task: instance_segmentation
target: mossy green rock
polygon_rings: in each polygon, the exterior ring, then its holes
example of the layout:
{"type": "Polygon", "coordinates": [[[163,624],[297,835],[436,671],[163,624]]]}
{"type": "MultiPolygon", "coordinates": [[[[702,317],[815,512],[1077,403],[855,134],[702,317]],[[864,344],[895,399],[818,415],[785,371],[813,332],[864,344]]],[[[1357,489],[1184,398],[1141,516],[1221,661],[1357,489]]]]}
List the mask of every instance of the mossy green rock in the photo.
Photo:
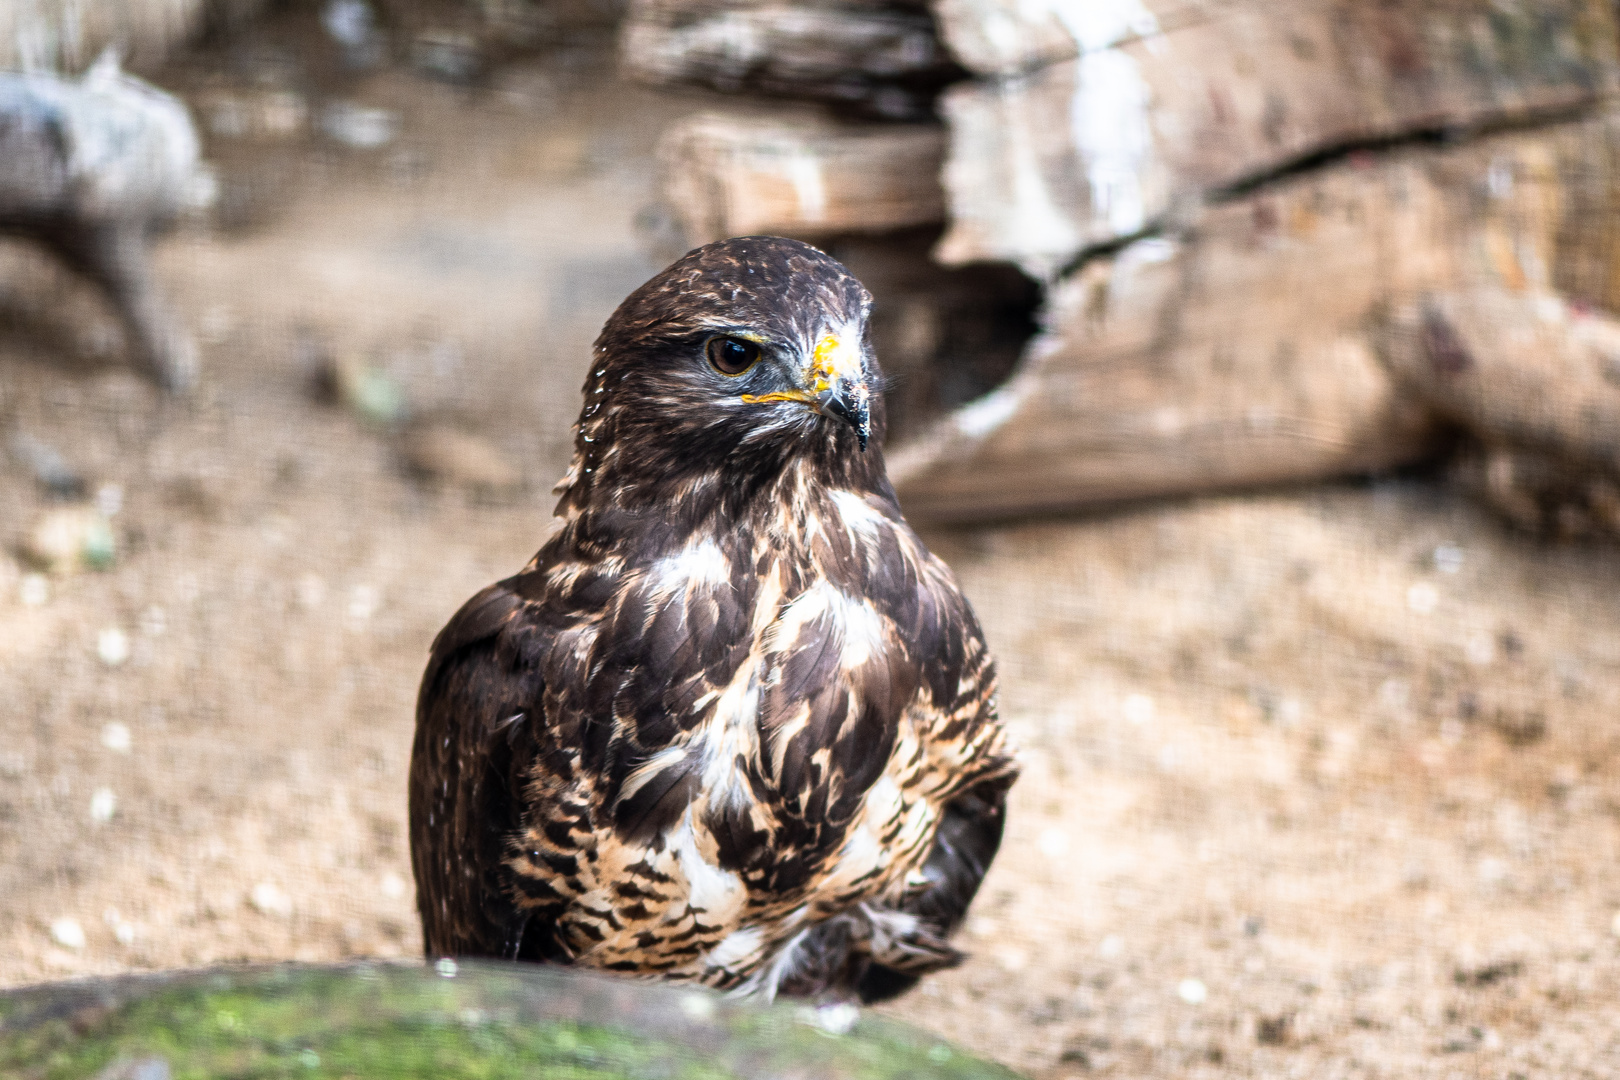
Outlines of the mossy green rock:
{"type": "Polygon", "coordinates": [[[0,1078],[24,1080],[247,1080],[251,1078],[371,1078],[619,1080],[1017,1080],[1008,1070],[978,1061],[934,1037],[863,1013],[844,1034],[852,1011],[783,1003],[767,1006],[724,998],[705,990],[662,986],[555,968],[491,964],[432,967],[355,963],[343,966],[290,966],[68,982],[0,994],[0,1078]]]}

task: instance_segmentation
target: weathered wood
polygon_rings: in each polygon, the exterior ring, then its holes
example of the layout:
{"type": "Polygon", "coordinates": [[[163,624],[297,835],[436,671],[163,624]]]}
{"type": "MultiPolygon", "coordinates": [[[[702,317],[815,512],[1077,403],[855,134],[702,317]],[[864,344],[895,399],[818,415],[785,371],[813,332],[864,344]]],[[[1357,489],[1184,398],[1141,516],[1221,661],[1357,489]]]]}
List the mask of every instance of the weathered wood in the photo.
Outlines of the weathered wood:
{"type": "Polygon", "coordinates": [[[1458,458],[1451,469],[1453,479],[1519,528],[1536,535],[1572,539],[1602,534],[1620,538],[1620,476],[1609,470],[1574,464],[1563,454],[1498,443],[1469,446],[1458,458]]]}
{"type": "Polygon", "coordinates": [[[1442,415],[1486,440],[1563,456],[1576,466],[1601,467],[1620,474],[1620,322],[1599,313],[1572,309],[1559,295],[1538,291],[1515,292],[1496,284],[1462,291],[1433,293],[1402,304],[1391,314],[1385,360],[1412,393],[1442,415]]]}
{"type": "Polygon", "coordinates": [[[1323,152],[1415,133],[1473,129],[1577,110],[1598,102],[1615,88],[1617,47],[1612,6],[1597,0],[1501,3],[1485,0],[1393,5],[1286,0],[1231,0],[1203,17],[1154,34],[1155,11],[1127,2],[1096,5],[1115,15],[1071,26],[1090,51],[1023,76],[982,80],[950,89],[942,103],[953,134],[946,174],[953,223],[938,252],[949,264],[991,259],[1012,260],[1041,276],[1061,268],[1085,247],[1129,236],[1178,203],[1253,181],[1323,152]]]}
{"type": "Polygon", "coordinates": [[[702,85],[730,93],[744,92],[835,102],[878,117],[918,120],[932,116],[932,99],[942,86],[964,74],[939,43],[932,18],[924,7],[899,4],[750,2],[746,0],[635,0],[622,25],[620,37],[621,66],[629,75],[646,82],[702,85]]]}
{"type": "Polygon", "coordinates": [[[1031,347],[1019,371],[1001,388],[956,412],[926,436],[892,453],[890,471],[909,517],[923,521],[963,520],[1059,510],[1126,499],[1371,471],[1420,459],[1431,450],[1437,430],[1424,409],[1403,401],[1362,326],[1379,299],[1384,185],[1347,170],[1292,185],[1289,191],[1220,207],[1181,240],[1148,239],[1091,266],[1056,289],[1047,316],[1051,329],[1031,347]]]}
{"type": "Polygon", "coordinates": [[[841,234],[879,232],[942,221],[945,209],[938,176],[944,152],[944,130],[936,124],[846,124],[819,118],[706,113],[685,119],[666,132],[659,147],[667,201],[690,243],[698,244],[730,236],[766,233],[811,239],[841,234]]]}
{"type": "Polygon", "coordinates": [[[1472,435],[1481,446],[1461,462],[1459,476],[1509,519],[1532,532],[1581,535],[1600,529],[1620,534],[1620,320],[1567,303],[1561,296],[1538,289],[1515,291],[1496,283],[1454,292],[1433,293],[1404,303],[1390,313],[1382,352],[1388,365],[1411,395],[1472,435]]]}
{"type": "Polygon", "coordinates": [[[1620,394],[1607,350],[1620,348],[1607,320],[1569,314],[1610,295],[1620,242],[1613,228],[1581,228],[1586,215],[1613,198],[1618,125],[1601,119],[1439,151],[1420,147],[1302,175],[1208,210],[1173,240],[1145,239],[1089,266],[1055,290],[1048,325],[1007,385],[964,408],[891,455],[891,472],[909,515],[922,520],[957,520],[1078,507],[1117,500],[1370,471],[1419,459],[1433,447],[1438,422],[1474,429],[1484,438],[1609,470],[1620,457],[1620,394]],[[1415,377],[1424,312],[1451,310],[1471,329],[1462,349],[1477,381],[1431,386],[1415,377]],[[1558,282],[1583,290],[1561,301],[1552,295],[1558,282]]]}
{"type": "Polygon", "coordinates": [[[1003,77],[1025,74],[1044,66],[1076,58],[1082,51],[1081,40],[1090,48],[1100,48],[1154,35],[1218,17],[1227,8],[1244,0],[1096,0],[1090,3],[1065,3],[1060,0],[934,0],[933,6],[942,36],[952,54],[976,75],[1003,77]]]}

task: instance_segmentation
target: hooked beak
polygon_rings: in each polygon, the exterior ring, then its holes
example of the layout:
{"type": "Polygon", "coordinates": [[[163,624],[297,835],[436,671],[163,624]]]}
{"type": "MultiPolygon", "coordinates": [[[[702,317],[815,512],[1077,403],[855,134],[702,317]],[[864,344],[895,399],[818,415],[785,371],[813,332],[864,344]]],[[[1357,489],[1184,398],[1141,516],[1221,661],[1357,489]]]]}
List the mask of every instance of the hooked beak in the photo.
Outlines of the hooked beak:
{"type": "Polygon", "coordinates": [[[817,396],[816,405],[818,411],[838,417],[851,425],[855,431],[861,451],[866,450],[871,431],[870,408],[870,388],[863,377],[858,381],[840,379],[829,389],[817,396]]]}
{"type": "Polygon", "coordinates": [[[870,435],[870,390],[859,338],[843,338],[827,333],[816,343],[808,376],[814,406],[819,413],[833,415],[850,424],[855,431],[862,453],[866,449],[870,435]]]}
{"type": "Polygon", "coordinates": [[[751,403],[792,401],[804,403],[819,414],[834,416],[852,425],[863,453],[867,447],[871,432],[871,392],[860,345],[828,333],[817,342],[808,368],[803,377],[805,388],[754,395],[742,394],[742,400],[751,403]]]}

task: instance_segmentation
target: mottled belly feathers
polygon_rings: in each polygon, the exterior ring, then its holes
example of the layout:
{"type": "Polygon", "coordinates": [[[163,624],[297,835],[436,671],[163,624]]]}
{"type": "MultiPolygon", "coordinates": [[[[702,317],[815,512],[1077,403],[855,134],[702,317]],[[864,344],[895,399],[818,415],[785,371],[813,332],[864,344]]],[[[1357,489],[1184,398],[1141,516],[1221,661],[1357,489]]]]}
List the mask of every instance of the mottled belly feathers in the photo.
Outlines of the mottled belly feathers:
{"type": "Polygon", "coordinates": [[[598,340],[570,473],[559,486],[561,528],[522,572],[475,595],[438,635],[421,689],[410,788],[412,850],[427,953],[554,961],[751,991],[883,999],[961,958],[949,941],[999,845],[1006,793],[1017,772],[995,709],[995,672],[978,625],[950,573],[906,526],[883,471],[880,377],[865,341],[866,293],[833,259],[793,241],[750,237],[697,249],[628,298],[598,340]]]}

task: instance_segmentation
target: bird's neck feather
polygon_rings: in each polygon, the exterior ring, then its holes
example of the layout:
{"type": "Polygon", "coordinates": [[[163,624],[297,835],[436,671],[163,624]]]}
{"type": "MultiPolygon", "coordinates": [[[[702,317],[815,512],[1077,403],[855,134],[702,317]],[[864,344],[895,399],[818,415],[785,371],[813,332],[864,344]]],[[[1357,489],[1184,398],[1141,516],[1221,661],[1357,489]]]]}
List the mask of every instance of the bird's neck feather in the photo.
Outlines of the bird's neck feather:
{"type": "Polygon", "coordinates": [[[705,536],[743,539],[749,547],[756,538],[769,535],[776,547],[790,551],[808,541],[811,517],[836,518],[835,493],[868,497],[899,514],[878,446],[869,448],[852,467],[830,469],[824,456],[799,453],[788,457],[772,472],[749,472],[721,469],[693,470],[625,483],[607,468],[583,475],[578,463],[563,486],[557,512],[564,522],[547,547],[557,556],[586,561],[655,559],[705,536]]]}

